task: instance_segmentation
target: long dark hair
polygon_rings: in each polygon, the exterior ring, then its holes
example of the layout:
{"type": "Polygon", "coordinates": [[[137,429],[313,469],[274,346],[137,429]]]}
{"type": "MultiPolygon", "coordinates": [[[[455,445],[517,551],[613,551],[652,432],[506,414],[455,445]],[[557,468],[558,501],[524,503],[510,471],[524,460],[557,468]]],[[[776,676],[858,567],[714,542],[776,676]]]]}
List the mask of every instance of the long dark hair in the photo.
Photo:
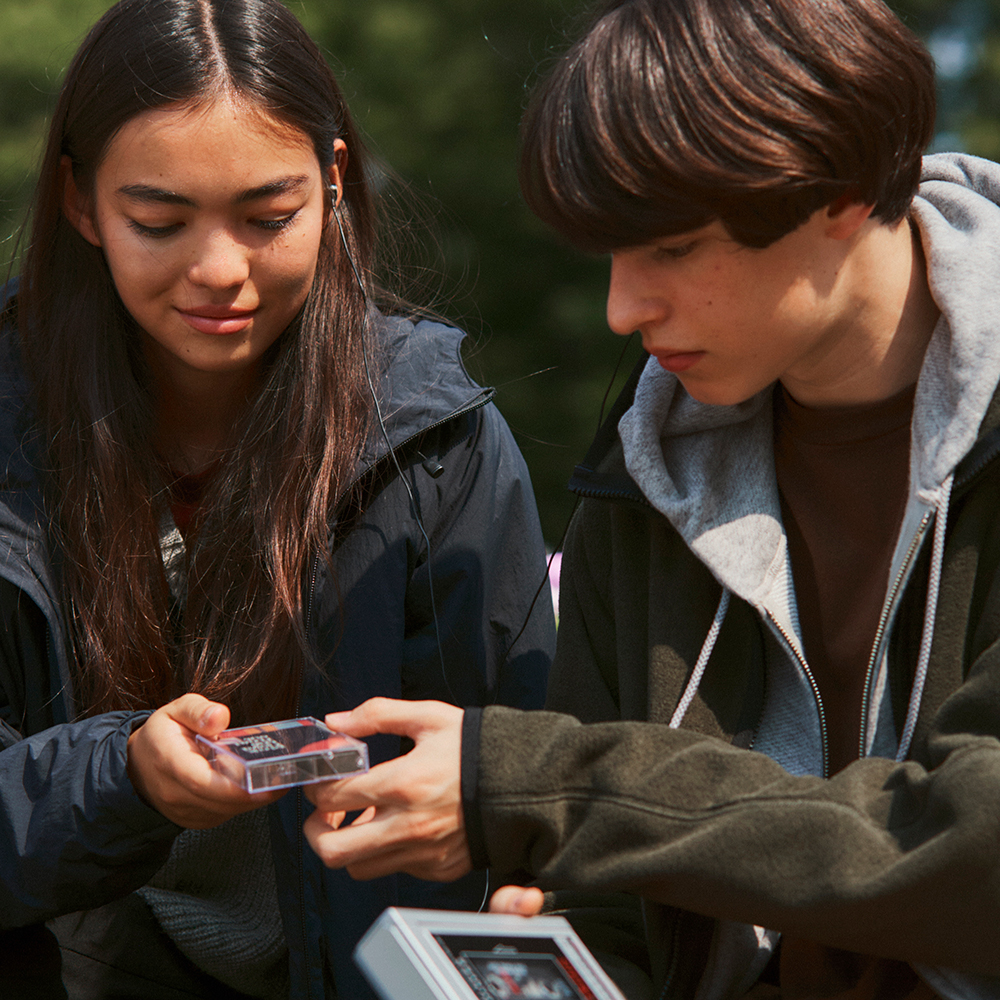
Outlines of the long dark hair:
{"type": "Polygon", "coordinates": [[[351,255],[365,283],[371,279],[375,253],[376,215],[366,179],[365,152],[335,80],[317,47],[280,0],[121,0],[92,28],[69,69],[55,110],[34,202],[18,301],[20,336],[45,441],[45,495],[51,541],[58,564],[77,666],[78,703],[84,713],[156,706],[189,689],[229,702],[236,718],[266,718],[293,710],[302,669],[310,659],[301,591],[309,565],[325,551],[332,507],[348,481],[367,434],[371,402],[364,367],[370,314],[332,218],[323,234],[314,283],[301,312],[263,360],[260,390],[248,405],[204,497],[195,530],[186,608],[173,612],[160,552],[159,523],[170,488],[153,448],[151,386],[134,322],[119,298],[101,250],[86,242],[61,212],[60,160],[70,157],[75,182],[85,197],[91,192],[96,170],[117,132],[139,112],[168,105],[198,105],[225,91],[237,93],[276,120],[309,136],[323,171],[334,161],[334,140],[343,138],[350,153],[339,214],[351,255]]]}
{"type": "Polygon", "coordinates": [[[891,224],[905,216],[919,179],[921,155],[933,133],[935,107],[933,62],[922,44],[880,0],[610,0],[601,5],[585,34],[558,62],[536,91],[522,128],[521,188],[530,207],[574,244],[587,251],[604,252],[694,230],[719,219],[734,239],[747,246],[765,247],[799,226],[816,210],[844,195],[874,206],[874,217],[891,224]]]}

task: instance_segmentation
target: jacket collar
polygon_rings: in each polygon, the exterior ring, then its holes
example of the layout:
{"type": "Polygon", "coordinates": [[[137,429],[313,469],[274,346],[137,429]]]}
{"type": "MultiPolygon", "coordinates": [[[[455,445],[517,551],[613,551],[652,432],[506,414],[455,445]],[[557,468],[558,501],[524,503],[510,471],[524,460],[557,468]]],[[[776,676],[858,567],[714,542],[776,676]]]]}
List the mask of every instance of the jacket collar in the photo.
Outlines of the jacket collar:
{"type": "Polygon", "coordinates": [[[461,330],[428,320],[415,321],[378,315],[377,320],[380,332],[381,364],[373,382],[379,406],[359,462],[357,478],[361,478],[377,463],[388,456],[390,447],[395,450],[431,428],[488,403],[496,393],[494,389],[480,387],[470,378],[462,362],[460,346],[465,335],[461,330]]]}

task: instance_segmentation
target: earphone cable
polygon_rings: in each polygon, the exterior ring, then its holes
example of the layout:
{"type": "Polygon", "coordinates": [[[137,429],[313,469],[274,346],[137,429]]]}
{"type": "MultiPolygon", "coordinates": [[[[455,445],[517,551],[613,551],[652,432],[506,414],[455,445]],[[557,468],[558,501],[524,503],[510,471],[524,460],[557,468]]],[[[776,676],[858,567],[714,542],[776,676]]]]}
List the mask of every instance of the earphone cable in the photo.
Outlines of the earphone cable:
{"type": "MultiPolygon", "coordinates": [[[[452,700],[456,699],[447,675],[435,599],[431,561],[431,543],[419,513],[415,495],[405,475],[389,437],[371,374],[367,346],[367,337],[362,335],[362,354],[365,373],[370,391],[379,428],[398,476],[408,495],[413,518],[418,527],[426,547],[427,557],[425,563],[427,572],[431,611],[442,678],[452,700]]],[[[366,308],[370,305],[364,284],[349,248],[336,200],[336,189],[331,184],[332,208],[346,257],[352,271],[366,308]]]]}

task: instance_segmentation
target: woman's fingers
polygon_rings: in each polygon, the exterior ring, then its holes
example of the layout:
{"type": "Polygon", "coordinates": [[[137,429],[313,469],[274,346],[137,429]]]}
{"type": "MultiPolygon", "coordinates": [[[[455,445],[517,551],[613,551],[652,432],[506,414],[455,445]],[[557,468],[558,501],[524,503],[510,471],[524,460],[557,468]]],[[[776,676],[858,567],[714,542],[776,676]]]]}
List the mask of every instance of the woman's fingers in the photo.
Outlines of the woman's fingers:
{"type": "Polygon", "coordinates": [[[214,703],[199,695],[188,693],[160,708],[132,733],[128,742],[128,774],[137,793],[150,805],[179,826],[190,828],[206,828],[215,826],[236,815],[267,804],[279,797],[283,792],[264,793],[252,795],[215,770],[202,753],[195,739],[196,735],[215,736],[229,725],[229,710],[225,705],[214,703]]]}

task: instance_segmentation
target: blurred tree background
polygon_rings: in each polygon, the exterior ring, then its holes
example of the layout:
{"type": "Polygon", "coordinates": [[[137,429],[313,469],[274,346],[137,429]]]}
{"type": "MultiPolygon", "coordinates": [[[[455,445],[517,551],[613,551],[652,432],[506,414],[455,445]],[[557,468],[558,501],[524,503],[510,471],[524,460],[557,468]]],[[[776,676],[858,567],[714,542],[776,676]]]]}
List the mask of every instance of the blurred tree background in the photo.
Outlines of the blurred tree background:
{"type": "MultiPolygon", "coordinates": [[[[473,334],[466,358],[473,376],[498,388],[498,402],[517,436],[530,466],[549,545],[557,543],[572,504],[564,485],[591,436],[623,342],[609,333],[603,320],[607,260],[587,258],[557,243],[521,204],[516,183],[517,125],[532,83],[575,34],[583,0],[285,0],[327,54],[373,152],[407,183],[433,217],[441,280],[436,287],[438,308],[473,334]]],[[[0,233],[7,261],[13,254],[15,232],[28,199],[48,113],[66,65],[90,24],[110,5],[109,0],[0,0],[0,233]]],[[[1000,160],[1000,0],[899,0],[893,6],[928,43],[939,67],[940,103],[936,148],[959,149],[1000,160]]],[[[633,344],[621,370],[626,373],[639,353],[633,344]]]]}

